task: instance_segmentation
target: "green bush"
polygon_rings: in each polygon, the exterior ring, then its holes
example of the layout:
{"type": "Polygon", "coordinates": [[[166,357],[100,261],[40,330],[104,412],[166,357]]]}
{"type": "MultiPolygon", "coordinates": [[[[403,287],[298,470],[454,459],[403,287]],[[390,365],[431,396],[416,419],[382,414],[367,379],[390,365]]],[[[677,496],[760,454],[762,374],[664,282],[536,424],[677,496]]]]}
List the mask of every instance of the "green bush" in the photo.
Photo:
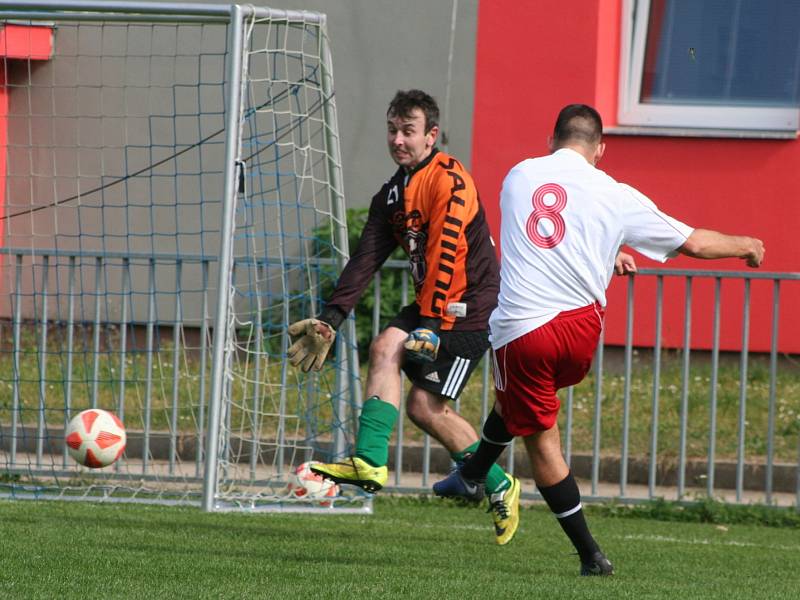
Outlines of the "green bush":
{"type": "MultiPolygon", "coordinates": [[[[384,327],[403,305],[402,296],[402,268],[385,268],[381,270],[380,295],[380,328],[384,327]]],[[[375,302],[374,279],[365,290],[354,310],[358,342],[359,356],[360,361],[367,361],[369,345],[373,335],[373,313],[375,302]]],[[[346,211],[349,246],[351,252],[355,249],[368,216],[368,208],[353,208],[346,211]]],[[[318,254],[322,257],[332,257],[331,251],[330,226],[327,224],[317,228],[314,232],[319,249],[318,254]]],[[[333,291],[334,281],[332,280],[322,288],[322,299],[328,299],[333,291]]],[[[390,257],[390,260],[407,260],[406,254],[399,246],[390,257]]],[[[407,303],[413,300],[413,284],[409,277],[407,303]]]]}
{"type": "Polygon", "coordinates": [[[614,502],[598,505],[593,505],[588,509],[591,513],[609,517],[635,518],[677,522],[709,523],[722,525],[743,524],[790,528],[800,528],[800,514],[794,508],[772,506],[760,504],[744,505],[736,505],[706,497],[699,497],[692,501],[680,502],[669,501],[661,498],[638,504],[619,504],[614,502]]]}
{"type": "MultiPolygon", "coordinates": [[[[381,273],[380,329],[384,327],[403,305],[402,292],[402,275],[408,268],[382,268],[381,273]]],[[[373,279],[365,290],[354,310],[356,320],[357,338],[360,361],[366,362],[372,334],[373,311],[375,303],[373,279]]],[[[283,352],[284,311],[283,305],[277,304],[263,309],[261,313],[261,325],[263,332],[263,351],[275,356],[283,352]]],[[[323,259],[335,258],[332,221],[328,220],[312,230],[313,237],[310,242],[309,255],[323,259]]],[[[321,284],[316,302],[317,311],[321,310],[326,300],[331,296],[339,274],[338,266],[330,264],[318,264],[315,268],[321,284]]],[[[346,210],[349,247],[351,251],[355,249],[368,216],[368,208],[346,210]]],[[[313,316],[308,299],[304,294],[299,294],[289,301],[289,322],[313,316]]],[[[240,344],[256,340],[252,325],[257,321],[255,316],[251,322],[236,329],[240,344]]],[[[391,256],[389,260],[408,261],[404,251],[399,246],[391,256]]],[[[413,285],[409,279],[408,302],[413,300],[413,285]]]]}

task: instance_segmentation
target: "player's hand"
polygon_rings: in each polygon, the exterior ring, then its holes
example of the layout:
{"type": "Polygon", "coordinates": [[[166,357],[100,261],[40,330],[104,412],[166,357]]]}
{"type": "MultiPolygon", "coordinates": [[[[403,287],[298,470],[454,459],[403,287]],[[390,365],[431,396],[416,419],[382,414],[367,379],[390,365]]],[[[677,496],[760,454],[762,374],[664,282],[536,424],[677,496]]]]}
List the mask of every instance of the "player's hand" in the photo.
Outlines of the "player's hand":
{"type": "Polygon", "coordinates": [[[418,328],[409,333],[404,345],[407,359],[413,362],[432,362],[436,360],[440,344],[439,336],[433,330],[426,328],[418,328]]]}
{"type": "Polygon", "coordinates": [[[765,248],[763,242],[759,239],[755,238],[751,238],[752,246],[751,251],[745,256],[746,264],[750,267],[756,268],[760,266],[763,260],[765,252],[765,248]]]}
{"type": "Polygon", "coordinates": [[[637,272],[635,261],[633,256],[619,250],[615,260],[615,273],[618,275],[631,275],[637,272]]]}
{"type": "Polygon", "coordinates": [[[319,371],[322,367],[330,348],[334,341],[336,333],[331,325],[318,319],[308,318],[291,324],[287,330],[290,336],[301,336],[288,348],[287,355],[292,366],[299,367],[304,373],[312,370],[319,371]]]}

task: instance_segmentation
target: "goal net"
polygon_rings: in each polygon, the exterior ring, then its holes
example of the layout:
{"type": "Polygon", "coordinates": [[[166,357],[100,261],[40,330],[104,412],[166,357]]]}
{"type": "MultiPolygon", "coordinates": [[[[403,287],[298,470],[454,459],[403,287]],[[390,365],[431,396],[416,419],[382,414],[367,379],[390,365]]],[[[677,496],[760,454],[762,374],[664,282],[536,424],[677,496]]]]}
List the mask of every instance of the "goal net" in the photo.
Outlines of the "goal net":
{"type": "Polygon", "coordinates": [[[0,494],[18,498],[58,498],[196,504],[208,510],[272,510],[371,511],[370,496],[339,492],[334,498],[300,490],[293,480],[296,467],[310,460],[328,461],[349,453],[361,401],[353,320],[345,323],[323,371],[305,376],[286,363],[287,323],[315,314],[348,255],[332,71],[324,15],[259,8],[169,4],[125,3],[125,13],[112,11],[113,2],[66,2],[60,11],[51,3],[24,2],[0,13],[0,266],[0,494]],[[112,410],[124,423],[128,435],[126,453],[114,464],[98,470],[79,465],[65,452],[64,429],[71,418],[86,408],[112,410]]]}

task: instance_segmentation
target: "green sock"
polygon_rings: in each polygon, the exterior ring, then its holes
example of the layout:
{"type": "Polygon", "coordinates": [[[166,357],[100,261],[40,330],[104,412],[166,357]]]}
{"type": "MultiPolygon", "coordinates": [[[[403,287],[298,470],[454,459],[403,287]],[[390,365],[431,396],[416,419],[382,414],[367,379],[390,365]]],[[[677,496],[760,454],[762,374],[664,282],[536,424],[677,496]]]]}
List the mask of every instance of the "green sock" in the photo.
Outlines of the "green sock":
{"type": "MultiPolygon", "coordinates": [[[[496,463],[494,463],[487,474],[486,481],[486,490],[488,494],[493,494],[508,488],[511,484],[510,476],[506,474],[504,470],[496,463]]],[[[463,460],[466,454],[475,452],[479,444],[478,440],[466,448],[459,452],[451,453],[451,457],[457,462],[463,460]]]]}
{"type": "Polygon", "coordinates": [[[372,396],[364,403],[359,420],[359,429],[356,444],[355,455],[375,467],[385,466],[388,462],[389,447],[389,440],[398,417],[398,409],[376,396],[372,396]]]}

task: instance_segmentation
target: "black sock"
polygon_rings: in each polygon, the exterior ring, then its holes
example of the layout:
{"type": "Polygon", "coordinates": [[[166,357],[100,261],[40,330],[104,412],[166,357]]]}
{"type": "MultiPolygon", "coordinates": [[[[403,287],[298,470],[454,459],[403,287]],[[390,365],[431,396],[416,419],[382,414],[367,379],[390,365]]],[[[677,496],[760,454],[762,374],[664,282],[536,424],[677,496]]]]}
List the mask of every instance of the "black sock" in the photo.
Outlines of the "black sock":
{"type": "Polygon", "coordinates": [[[490,469],[513,439],[512,435],[508,432],[502,419],[493,409],[483,426],[482,437],[477,449],[461,468],[461,475],[467,479],[478,480],[485,480],[490,469]]]}
{"type": "Polygon", "coordinates": [[[580,493],[571,471],[564,480],[554,485],[547,487],[537,487],[551,510],[555,515],[562,528],[578,552],[582,562],[589,562],[592,554],[600,549],[590,533],[581,506],[580,493]]]}

